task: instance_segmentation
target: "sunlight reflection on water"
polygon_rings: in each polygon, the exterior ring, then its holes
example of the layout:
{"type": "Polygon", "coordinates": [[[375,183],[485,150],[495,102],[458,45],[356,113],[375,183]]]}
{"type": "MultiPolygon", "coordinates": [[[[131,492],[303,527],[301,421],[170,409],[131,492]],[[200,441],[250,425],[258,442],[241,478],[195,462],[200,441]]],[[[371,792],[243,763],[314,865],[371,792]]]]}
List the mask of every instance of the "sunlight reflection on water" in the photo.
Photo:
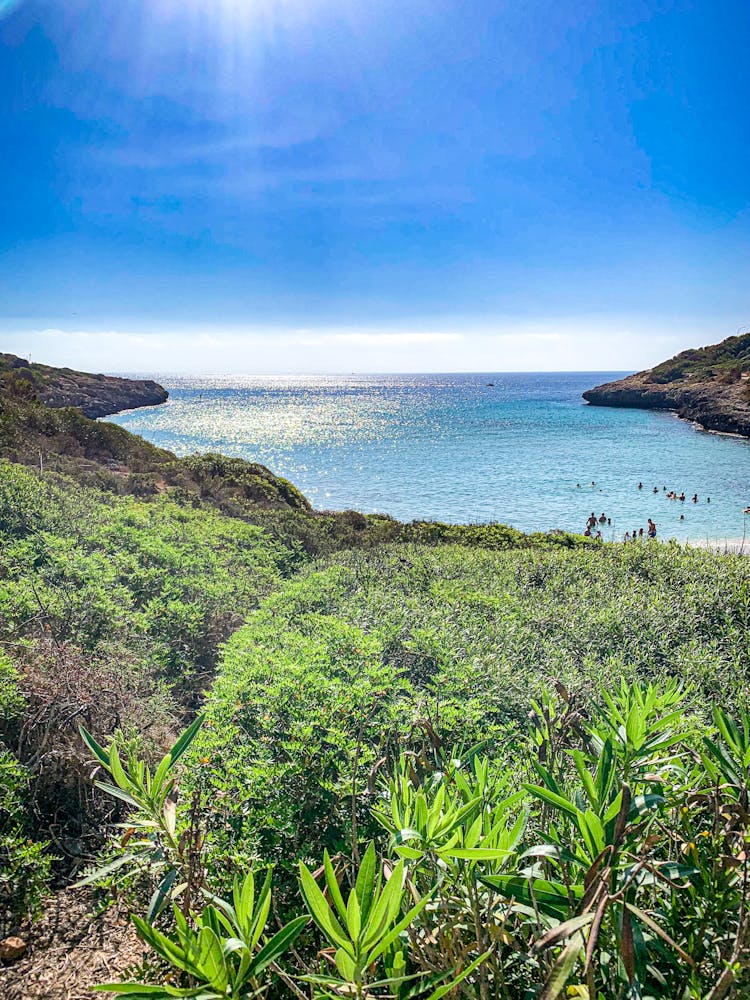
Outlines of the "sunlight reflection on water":
{"type": "Polygon", "coordinates": [[[741,537],[750,480],[750,444],[739,439],[703,433],[669,414],[587,406],[579,396],[584,389],[616,376],[608,373],[393,376],[243,376],[200,378],[157,377],[171,392],[165,406],[125,413],[109,419],[180,455],[196,451],[218,451],[261,462],[298,485],[317,507],[387,512],[404,519],[431,518],[455,522],[500,520],[525,530],[580,529],[592,510],[613,518],[604,538],[617,537],[644,525],[649,515],[658,523],[660,536],[699,540],[741,537]],[[662,487],[699,495],[699,503],[667,501],[662,487]]]}

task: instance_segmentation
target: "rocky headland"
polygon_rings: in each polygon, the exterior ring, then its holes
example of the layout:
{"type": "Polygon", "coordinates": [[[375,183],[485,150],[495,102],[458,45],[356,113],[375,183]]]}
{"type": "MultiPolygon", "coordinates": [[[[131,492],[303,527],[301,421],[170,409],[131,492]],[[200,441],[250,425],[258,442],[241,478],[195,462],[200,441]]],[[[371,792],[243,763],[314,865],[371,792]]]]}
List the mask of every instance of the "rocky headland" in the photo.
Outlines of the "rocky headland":
{"type": "Polygon", "coordinates": [[[51,408],[75,407],[81,410],[85,416],[92,418],[107,416],[123,410],[164,403],[168,397],[168,391],[154,381],[124,378],[80,372],[65,368],[56,368],[28,361],[11,354],[0,354],[0,376],[26,380],[40,402],[51,408]]]}
{"type": "Polygon", "coordinates": [[[0,354],[0,459],[42,468],[47,472],[62,473],[81,482],[116,492],[147,496],[175,489],[193,502],[206,501],[227,513],[239,516],[249,509],[309,511],[310,503],[296,487],[258,463],[212,454],[193,455],[180,458],[115,424],[96,419],[119,411],[163,403],[168,397],[167,391],[155,381],[96,375],[31,363],[10,354],[0,354]]]}
{"type": "Polygon", "coordinates": [[[582,397],[593,405],[669,410],[707,430],[750,437],[750,332],[729,338],[716,345],[685,351],[655,367],[585,391],[582,397]]]}

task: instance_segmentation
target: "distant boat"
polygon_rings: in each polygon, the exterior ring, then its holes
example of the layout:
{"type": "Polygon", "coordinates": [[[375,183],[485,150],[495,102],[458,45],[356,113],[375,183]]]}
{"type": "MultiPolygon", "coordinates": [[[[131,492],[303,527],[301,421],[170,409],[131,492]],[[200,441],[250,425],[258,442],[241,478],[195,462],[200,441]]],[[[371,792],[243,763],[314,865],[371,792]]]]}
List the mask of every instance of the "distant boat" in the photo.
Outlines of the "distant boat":
{"type": "Polygon", "coordinates": [[[488,387],[494,387],[496,383],[490,382],[485,384],[488,387]]]}

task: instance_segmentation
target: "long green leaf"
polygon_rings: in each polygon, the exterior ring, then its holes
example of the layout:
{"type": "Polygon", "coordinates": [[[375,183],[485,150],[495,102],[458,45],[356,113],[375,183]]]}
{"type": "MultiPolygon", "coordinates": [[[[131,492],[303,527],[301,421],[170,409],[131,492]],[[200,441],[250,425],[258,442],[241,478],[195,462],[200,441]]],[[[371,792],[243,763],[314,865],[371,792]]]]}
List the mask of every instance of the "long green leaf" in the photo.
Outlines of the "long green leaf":
{"type": "Polygon", "coordinates": [[[257,975],[274,962],[290,947],[308,922],[308,918],[303,915],[292,920],[272,937],[257,954],[251,964],[252,972],[257,975]]]}
{"type": "Polygon", "coordinates": [[[432,896],[428,895],[420,900],[415,906],[411,908],[401,920],[386,934],[381,939],[368,954],[364,964],[368,966],[374,963],[391,945],[398,937],[413,921],[430,900],[432,896]]]}
{"type": "Polygon", "coordinates": [[[133,807],[138,808],[139,804],[128,792],[111,783],[99,781],[94,781],[95,786],[106,792],[108,794],[125,802],[133,807]]]}
{"type": "Polygon", "coordinates": [[[174,765],[190,746],[202,725],[205,719],[205,713],[198,716],[194,721],[181,735],[171,749],[170,754],[172,766],[174,765]]]}
{"type": "Polygon", "coordinates": [[[524,783],[522,787],[529,793],[571,816],[576,818],[578,813],[576,806],[569,800],[563,796],[541,786],[526,784],[524,783]]]}
{"type": "Polygon", "coordinates": [[[98,881],[113,872],[136,859],[137,855],[129,853],[121,856],[74,883],[72,887],[76,888],[91,884],[98,881]]]}
{"type": "Polygon", "coordinates": [[[449,983],[442,985],[432,992],[427,998],[427,1000],[439,1000],[457,986],[476,970],[489,956],[491,952],[487,951],[474,960],[466,969],[452,979],[449,983]]]}
{"type": "Polygon", "coordinates": [[[299,862],[301,890],[309,911],[314,920],[332,944],[339,946],[347,945],[348,940],[344,931],[336,919],[329,905],[311,873],[304,863],[299,862]]]}
{"type": "Polygon", "coordinates": [[[333,868],[327,848],[324,852],[324,867],[326,883],[331,897],[341,920],[346,922],[347,914],[347,909],[342,896],[334,868],[333,868]]]}
{"type": "Polygon", "coordinates": [[[83,726],[79,726],[79,732],[82,738],[102,766],[104,766],[109,772],[109,757],[107,753],[103,748],[87,730],[83,726]]]}
{"type": "Polygon", "coordinates": [[[376,872],[377,860],[374,842],[371,841],[362,859],[356,881],[355,888],[358,897],[363,923],[367,922],[375,892],[376,872]]]}

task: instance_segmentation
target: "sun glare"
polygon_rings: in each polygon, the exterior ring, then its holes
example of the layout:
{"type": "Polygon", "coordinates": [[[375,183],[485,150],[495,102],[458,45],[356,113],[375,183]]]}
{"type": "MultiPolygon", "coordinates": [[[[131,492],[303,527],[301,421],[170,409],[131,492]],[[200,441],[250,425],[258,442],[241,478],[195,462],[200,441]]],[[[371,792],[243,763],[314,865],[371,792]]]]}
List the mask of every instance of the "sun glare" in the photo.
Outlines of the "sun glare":
{"type": "Polygon", "coordinates": [[[153,9],[172,19],[189,17],[201,21],[238,26],[256,23],[283,25],[290,21],[304,20],[313,15],[321,5],[321,0],[186,0],[161,0],[153,5],[153,9]]]}
{"type": "Polygon", "coordinates": [[[19,6],[22,0],[0,0],[0,19],[9,15],[19,6]]]}

